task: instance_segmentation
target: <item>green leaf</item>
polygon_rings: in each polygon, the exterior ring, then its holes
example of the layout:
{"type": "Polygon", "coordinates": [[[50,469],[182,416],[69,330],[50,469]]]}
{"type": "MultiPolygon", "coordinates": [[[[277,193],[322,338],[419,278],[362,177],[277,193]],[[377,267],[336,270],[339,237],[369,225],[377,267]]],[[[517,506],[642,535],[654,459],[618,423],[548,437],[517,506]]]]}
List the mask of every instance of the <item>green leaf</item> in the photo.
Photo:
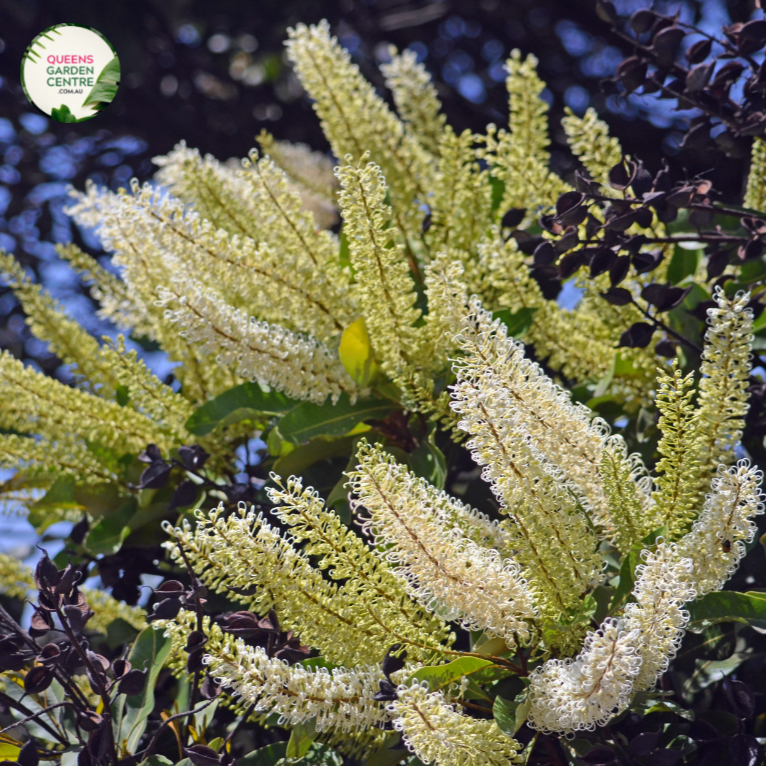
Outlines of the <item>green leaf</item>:
{"type": "Polygon", "coordinates": [[[164,756],[160,755],[153,755],[146,759],[141,762],[139,766],[174,766],[173,762],[164,756]]]}
{"type": "Polygon", "coordinates": [[[674,253],[669,263],[667,271],[667,280],[672,284],[677,285],[685,278],[695,273],[697,269],[701,255],[701,250],[696,249],[692,250],[676,246],[674,249],[674,253]]]}
{"type": "Polygon", "coordinates": [[[125,697],[124,715],[121,724],[119,742],[126,740],[127,752],[135,752],[146,727],[147,720],[154,707],[154,689],[159,672],[170,652],[172,641],[160,631],[148,626],[139,635],[131,650],[128,658],[133,668],[140,670],[150,670],[142,693],[125,697]]]}
{"type": "Polygon", "coordinates": [[[523,337],[532,325],[537,308],[523,308],[512,314],[509,309],[500,310],[493,313],[493,318],[501,320],[506,326],[509,336],[515,339],[519,339],[523,337]]]}
{"type": "Polygon", "coordinates": [[[506,187],[505,182],[500,179],[490,175],[489,181],[492,189],[491,198],[491,212],[494,213],[498,210],[504,197],[506,187]]]}
{"type": "Polygon", "coordinates": [[[462,657],[444,665],[422,667],[413,673],[408,682],[424,680],[428,682],[432,692],[445,687],[457,681],[461,678],[481,671],[494,664],[490,661],[474,657],[462,657]]]}
{"type": "Polygon", "coordinates": [[[526,691],[520,694],[512,701],[501,696],[497,696],[494,702],[492,711],[495,721],[502,732],[508,736],[513,737],[525,722],[529,713],[530,703],[526,691]]]}
{"type": "Polygon", "coordinates": [[[279,475],[285,477],[291,475],[300,475],[310,466],[319,461],[333,458],[349,454],[357,437],[352,436],[333,439],[327,439],[320,437],[313,439],[306,444],[301,445],[278,459],[273,466],[272,470],[279,475]]]}
{"type": "Polygon", "coordinates": [[[687,605],[690,615],[688,630],[695,632],[701,632],[712,625],[722,622],[738,622],[748,625],[760,633],[766,633],[766,592],[752,591],[747,592],[719,591],[706,594],[701,598],[687,605]]]}
{"type": "Polygon", "coordinates": [[[308,751],[301,760],[302,766],[342,766],[343,762],[343,758],[333,749],[325,744],[317,742],[312,742],[309,747],[308,751]]]}
{"type": "Polygon", "coordinates": [[[38,533],[42,533],[52,524],[61,520],[63,516],[69,513],[82,513],[83,507],[77,500],[74,493],[74,482],[67,478],[58,478],[41,499],[30,506],[28,520],[38,533]]]}
{"type": "Polygon", "coordinates": [[[651,532],[641,541],[635,544],[629,553],[623,560],[620,571],[619,583],[616,588],[609,607],[609,613],[612,614],[622,608],[629,600],[633,589],[635,568],[641,563],[640,555],[642,551],[653,547],[658,537],[667,534],[667,527],[663,526],[651,532]]]}
{"type": "Polygon", "coordinates": [[[429,437],[410,455],[409,466],[417,476],[427,479],[431,484],[439,489],[444,489],[447,470],[445,456],[429,437]]]}
{"type": "Polygon", "coordinates": [[[107,63],[99,75],[94,86],[83,103],[83,106],[92,106],[97,109],[102,108],[113,100],[116,94],[120,80],[120,66],[118,57],[114,55],[114,58],[107,63]]]}
{"type": "Polygon", "coordinates": [[[280,421],[279,430],[282,438],[295,443],[303,443],[316,436],[337,436],[348,434],[354,427],[368,419],[384,419],[394,408],[391,402],[371,398],[360,400],[352,404],[347,394],[342,394],[336,405],[328,403],[321,405],[305,402],[290,410],[280,421]]]}
{"type": "Polygon", "coordinates": [[[59,108],[52,108],[51,117],[58,122],[67,123],[74,123],[79,121],[71,112],[69,108],[66,104],[62,104],[59,108]]]}
{"type": "Polygon", "coordinates": [[[93,555],[112,555],[118,552],[131,531],[129,523],[136,511],[137,505],[135,498],[130,498],[112,513],[101,518],[95,525],[91,527],[84,541],[85,548],[93,555]]]}
{"type": "Polygon", "coordinates": [[[393,732],[385,741],[378,750],[375,751],[364,764],[364,766],[395,766],[410,755],[409,751],[405,748],[390,749],[399,744],[401,740],[401,734],[393,732]]]}
{"type": "Polygon", "coordinates": [[[318,735],[315,726],[315,721],[313,720],[297,725],[292,729],[290,738],[287,745],[285,757],[293,761],[302,759],[308,752],[311,745],[314,740],[318,735]]]}
{"type": "Polygon", "coordinates": [[[287,742],[279,742],[258,749],[244,756],[237,759],[238,766],[275,766],[286,757],[287,742]]]}
{"type": "Polygon", "coordinates": [[[275,391],[266,392],[256,383],[245,383],[228,390],[201,406],[190,416],[185,425],[186,429],[197,436],[203,436],[211,433],[214,429],[247,419],[258,419],[262,414],[279,415],[295,407],[296,402],[275,391]]]}

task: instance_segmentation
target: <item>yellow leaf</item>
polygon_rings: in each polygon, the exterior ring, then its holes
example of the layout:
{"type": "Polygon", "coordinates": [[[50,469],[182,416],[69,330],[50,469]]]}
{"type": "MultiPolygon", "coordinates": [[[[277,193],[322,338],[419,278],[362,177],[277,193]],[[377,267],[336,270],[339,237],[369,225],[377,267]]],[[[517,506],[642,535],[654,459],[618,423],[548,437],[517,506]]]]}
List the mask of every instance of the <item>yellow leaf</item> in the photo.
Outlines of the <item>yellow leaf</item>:
{"type": "Polygon", "coordinates": [[[367,386],[378,372],[378,367],[374,359],[371,343],[364,320],[364,318],[360,318],[346,328],[342,335],[339,348],[339,356],[342,364],[354,381],[361,387],[367,386]]]}
{"type": "Polygon", "coordinates": [[[9,744],[4,743],[0,743],[0,757],[4,760],[16,760],[18,755],[20,751],[19,747],[9,744]]]}

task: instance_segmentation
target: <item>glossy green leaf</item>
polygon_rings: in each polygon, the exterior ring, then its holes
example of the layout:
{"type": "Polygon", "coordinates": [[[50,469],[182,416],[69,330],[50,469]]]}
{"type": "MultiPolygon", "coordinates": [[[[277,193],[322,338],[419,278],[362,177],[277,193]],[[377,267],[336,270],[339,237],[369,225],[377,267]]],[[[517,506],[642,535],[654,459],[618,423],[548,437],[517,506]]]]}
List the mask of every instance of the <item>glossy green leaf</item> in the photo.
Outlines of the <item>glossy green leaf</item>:
{"type": "Polygon", "coordinates": [[[400,743],[402,736],[398,733],[394,731],[385,741],[378,750],[374,751],[363,766],[395,766],[410,755],[409,751],[405,748],[390,749],[400,743]]]}
{"type": "Polygon", "coordinates": [[[201,406],[190,416],[185,425],[186,429],[197,436],[203,436],[211,433],[214,429],[247,419],[258,419],[262,414],[277,415],[296,407],[296,402],[275,391],[266,392],[256,383],[245,383],[228,390],[201,406]]]}
{"type": "Polygon", "coordinates": [[[141,762],[138,766],[173,766],[173,762],[164,756],[160,755],[153,755],[146,759],[141,762]]]}
{"type": "Polygon", "coordinates": [[[41,499],[30,506],[28,520],[38,533],[42,533],[52,524],[58,522],[65,514],[82,512],[83,507],[76,498],[74,492],[74,482],[68,478],[61,477],[57,479],[41,499]]]}
{"type": "Polygon", "coordinates": [[[301,445],[276,461],[273,467],[273,471],[281,476],[299,475],[316,462],[349,454],[357,437],[349,436],[336,439],[329,439],[319,438],[313,439],[306,444],[301,445]]]}
{"type": "Polygon", "coordinates": [[[129,522],[136,512],[137,506],[135,499],[130,498],[110,514],[103,517],[94,525],[90,529],[84,541],[85,548],[93,555],[112,555],[120,550],[122,544],[131,532],[129,522]]]}
{"type": "Polygon", "coordinates": [[[337,404],[333,405],[329,401],[322,405],[304,402],[288,412],[280,421],[279,430],[282,438],[295,443],[303,443],[316,436],[338,436],[347,434],[358,424],[370,419],[382,419],[388,416],[394,408],[391,402],[371,398],[358,400],[352,404],[347,395],[342,394],[337,404]]]}
{"type": "Polygon", "coordinates": [[[700,632],[712,625],[722,622],[738,622],[748,625],[758,632],[766,634],[766,592],[753,591],[747,592],[720,591],[707,594],[701,598],[687,605],[690,614],[689,631],[700,632]]]}
{"type": "Polygon", "coordinates": [[[411,453],[409,463],[410,467],[415,474],[428,480],[431,484],[439,489],[444,489],[446,478],[447,469],[445,456],[430,438],[423,441],[419,447],[411,453]]]}
{"type": "Polygon", "coordinates": [[[692,250],[676,246],[672,257],[668,265],[667,274],[667,281],[675,285],[681,282],[685,278],[694,274],[697,269],[701,255],[701,250],[692,250]]]}
{"type": "Polygon", "coordinates": [[[260,748],[244,756],[237,759],[238,766],[275,766],[286,757],[287,742],[280,742],[260,748]]]}
{"type": "Polygon", "coordinates": [[[287,744],[285,755],[289,760],[293,761],[302,759],[308,752],[314,740],[318,735],[315,726],[314,719],[305,723],[299,724],[292,729],[290,738],[287,744]]]}
{"type": "Polygon", "coordinates": [[[62,123],[73,123],[78,122],[78,120],[66,104],[62,104],[59,108],[52,108],[51,117],[55,120],[62,123]]]}
{"type": "Polygon", "coordinates": [[[154,690],[158,675],[170,652],[172,642],[170,638],[164,636],[163,632],[148,626],[139,635],[131,650],[128,658],[134,670],[149,670],[144,688],[140,694],[125,697],[124,712],[121,724],[119,741],[126,740],[128,752],[135,752],[146,728],[147,720],[154,707],[154,690]]]}
{"type": "Polygon", "coordinates": [[[474,657],[462,657],[444,665],[422,667],[413,673],[408,681],[428,681],[431,691],[435,691],[445,687],[457,681],[463,677],[477,673],[494,664],[488,660],[474,657]]]}
{"type": "Polygon", "coordinates": [[[614,613],[623,607],[630,599],[634,584],[634,575],[635,569],[641,562],[640,554],[643,550],[653,547],[658,537],[668,534],[665,526],[651,532],[640,542],[634,545],[630,552],[623,558],[620,574],[619,583],[616,588],[609,607],[609,613],[614,613]]]}
{"type": "Polygon", "coordinates": [[[519,730],[526,720],[529,712],[530,704],[527,693],[523,692],[517,696],[514,700],[509,700],[501,696],[497,696],[494,702],[492,712],[498,728],[509,737],[513,737],[519,730]]]}
{"type": "Polygon", "coordinates": [[[500,319],[507,328],[508,334],[511,338],[518,339],[522,338],[532,325],[534,318],[535,308],[523,308],[513,314],[507,309],[500,310],[493,313],[493,319],[500,319]]]}
{"type": "Polygon", "coordinates": [[[92,106],[97,109],[110,103],[114,98],[116,94],[120,80],[120,66],[118,57],[116,56],[108,62],[99,75],[94,86],[83,103],[83,106],[92,106]]]}

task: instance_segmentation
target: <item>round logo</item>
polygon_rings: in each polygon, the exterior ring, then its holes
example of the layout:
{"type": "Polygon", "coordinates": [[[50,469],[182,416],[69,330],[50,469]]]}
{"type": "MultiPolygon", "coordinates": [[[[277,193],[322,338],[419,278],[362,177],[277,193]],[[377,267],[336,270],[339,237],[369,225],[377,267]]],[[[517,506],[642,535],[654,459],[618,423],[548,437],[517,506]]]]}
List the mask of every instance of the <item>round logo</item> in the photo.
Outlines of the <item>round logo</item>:
{"type": "Polygon", "coordinates": [[[71,24],[61,24],[46,29],[35,38],[25,51],[21,66],[21,81],[27,98],[44,113],[61,122],[78,122],[92,118],[115,98],[120,79],[120,65],[115,50],[104,36],[92,28],[71,24]]]}

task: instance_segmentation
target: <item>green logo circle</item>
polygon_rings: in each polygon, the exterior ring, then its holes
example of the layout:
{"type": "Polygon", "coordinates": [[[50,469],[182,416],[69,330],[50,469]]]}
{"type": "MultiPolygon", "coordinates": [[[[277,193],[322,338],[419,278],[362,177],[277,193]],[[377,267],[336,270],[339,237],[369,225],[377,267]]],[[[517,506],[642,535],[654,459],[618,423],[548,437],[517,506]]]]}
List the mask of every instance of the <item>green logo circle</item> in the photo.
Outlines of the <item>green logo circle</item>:
{"type": "Polygon", "coordinates": [[[44,113],[61,122],[79,122],[92,118],[112,102],[117,92],[120,79],[120,64],[114,48],[106,38],[95,29],[75,24],[59,24],[45,30],[35,37],[24,53],[21,64],[21,82],[27,99],[44,113]]]}

